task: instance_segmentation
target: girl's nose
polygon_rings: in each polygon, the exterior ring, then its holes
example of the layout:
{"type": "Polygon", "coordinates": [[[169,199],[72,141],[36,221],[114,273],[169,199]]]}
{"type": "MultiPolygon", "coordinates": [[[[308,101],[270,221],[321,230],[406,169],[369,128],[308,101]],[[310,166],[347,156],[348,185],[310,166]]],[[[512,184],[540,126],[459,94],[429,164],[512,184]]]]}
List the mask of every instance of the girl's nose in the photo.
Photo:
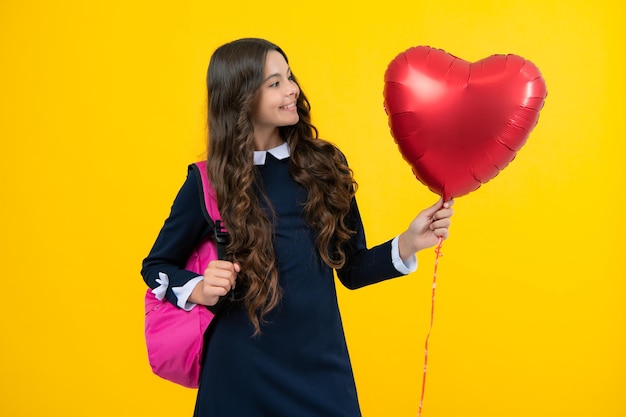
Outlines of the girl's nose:
{"type": "Polygon", "coordinates": [[[299,89],[297,85],[293,82],[292,82],[288,84],[287,94],[288,96],[295,95],[297,96],[299,92],[299,89]]]}

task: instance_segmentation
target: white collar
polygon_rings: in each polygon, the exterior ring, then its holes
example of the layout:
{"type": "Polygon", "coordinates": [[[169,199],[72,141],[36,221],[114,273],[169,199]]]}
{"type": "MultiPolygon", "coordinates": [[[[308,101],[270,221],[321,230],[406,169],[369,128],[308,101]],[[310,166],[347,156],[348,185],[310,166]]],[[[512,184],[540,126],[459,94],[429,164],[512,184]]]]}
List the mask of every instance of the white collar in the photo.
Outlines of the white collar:
{"type": "Polygon", "coordinates": [[[271,155],[280,160],[284,159],[290,156],[290,150],[288,145],[285,141],[284,143],[278,146],[273,148],[266,151],[254,151],[254,165],[264,165],[266,160],[267,153],[269,152],[271,155]]]}

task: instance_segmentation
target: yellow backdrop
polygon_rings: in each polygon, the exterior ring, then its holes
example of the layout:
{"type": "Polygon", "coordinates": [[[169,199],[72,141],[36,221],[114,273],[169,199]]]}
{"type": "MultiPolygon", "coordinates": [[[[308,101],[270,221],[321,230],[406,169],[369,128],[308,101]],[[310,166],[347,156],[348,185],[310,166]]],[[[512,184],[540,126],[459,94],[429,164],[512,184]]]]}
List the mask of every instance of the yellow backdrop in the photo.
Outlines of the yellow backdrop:
{"type": "MultiPolygon", "coordinates": [[[[358,196],[371,245],[400,233],[418,211],[438,198],[414,178],[390,136],[382,104],[383,73],[396,54],[414,45],[431,45],[472,61],[497,53],[514,53],[533,61],[543,73],[550,91],[538,125],[515,161],[496,178],[472,194],[458,199],[451,238],[445,243],[441,263],[424,416],[623,417],[626,413],[626,302],[620,240],[626,234],[624,189],[625,5],[607,1],[409,1],[229,2],[190,1],[168,2],[112,0],[105,2],[3,0],[0,4],[0,132],[1,144],[0,238],[2,297],[0,304],[0,416],[106,416],[191,415],[195,393],[153,377],[147,363],[143,338],[143,283],[138,271],[186,174],[186,164],[202,157],[205,125],[204,77],[210,53],[223,42],[243,36],[265,37],[283,46],[313,105],[313,116],[322,136],[338,144],[347,155],[360,184],[358,196]]],[[[434,253],[429,251],[419,254],[420,270],[411,276],[353,292],[339,291],[364,417],[413,416],[417,414],[434,253]]]]}

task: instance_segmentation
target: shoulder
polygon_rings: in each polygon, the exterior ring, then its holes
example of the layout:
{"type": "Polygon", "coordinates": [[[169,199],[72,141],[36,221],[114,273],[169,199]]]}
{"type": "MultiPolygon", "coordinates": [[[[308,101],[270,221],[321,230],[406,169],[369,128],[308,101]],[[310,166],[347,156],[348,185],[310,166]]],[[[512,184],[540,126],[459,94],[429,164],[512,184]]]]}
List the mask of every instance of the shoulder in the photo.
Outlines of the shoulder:
{"type": "MultiPolygon", "coordinates": [[[[303,141],[306,148],[309,148],[317,153],[321,154],[331,160],[335,161],[339,161],[344,164],[347,164],[347,160],[346,156],[340,148],[334,143],[325,139],[319,138],[310,140],[303,141]]],[[[296,152],[299,150],[296,148],[296,152]]]]}
{"type": "Polygon", "coordinates": [[[187,168],[187,175],[174,201],[174,206],[180,209],[184,208],[197,207],[201,201],[202,186],[196,168],[195,169],[191,163],[187,168]]]}

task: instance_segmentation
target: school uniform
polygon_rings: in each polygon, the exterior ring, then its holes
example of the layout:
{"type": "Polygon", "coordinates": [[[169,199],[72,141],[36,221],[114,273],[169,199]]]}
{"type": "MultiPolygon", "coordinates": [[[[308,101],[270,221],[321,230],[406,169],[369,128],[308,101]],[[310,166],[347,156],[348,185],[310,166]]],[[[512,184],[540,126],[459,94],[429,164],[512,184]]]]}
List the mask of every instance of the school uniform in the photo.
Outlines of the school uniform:
{"type": "MultiPolygon", "coordinates": [[[[267,152],[255,152],[255,162],[259,171],[260,181],[274,212],[274,246],[282,295],[281,303],[266,316],[259,336],[253,336],[254,331],[242,302],[232,302],[219,311],[206,334],[203,365],[195,408],[194,417],[360,417],[357,393],[338,306],[333,270],[323,263],[315,246],[315,234],[304,220],[303,207],[307,197],[306,190],[292,179],[288,172],[289,152],[287,145],[283,145],[267,152]]],[[[194,308],[186,300],[197,274],[181,269],[197,241],[212,232],[203,216],[197,175],[191,170],[174,203],[170,214],[150,254],[144,261],[142,273],[149,286],[158,287],[159,274],[167,274],[169,282],[165,293],[167,299],[183,308],[194,308]]],[[[355,200],[346,222],[356,232],[346,246],[347,263],[337,274],[342,284],[350,288],[357,288],[402,275],[416,269],[415,257],[405,265],[399,258],[396,239],[367,250],[364,229],[355,200]]],[[[268,204],[261,198],[262,205],[268,204]]]]}

